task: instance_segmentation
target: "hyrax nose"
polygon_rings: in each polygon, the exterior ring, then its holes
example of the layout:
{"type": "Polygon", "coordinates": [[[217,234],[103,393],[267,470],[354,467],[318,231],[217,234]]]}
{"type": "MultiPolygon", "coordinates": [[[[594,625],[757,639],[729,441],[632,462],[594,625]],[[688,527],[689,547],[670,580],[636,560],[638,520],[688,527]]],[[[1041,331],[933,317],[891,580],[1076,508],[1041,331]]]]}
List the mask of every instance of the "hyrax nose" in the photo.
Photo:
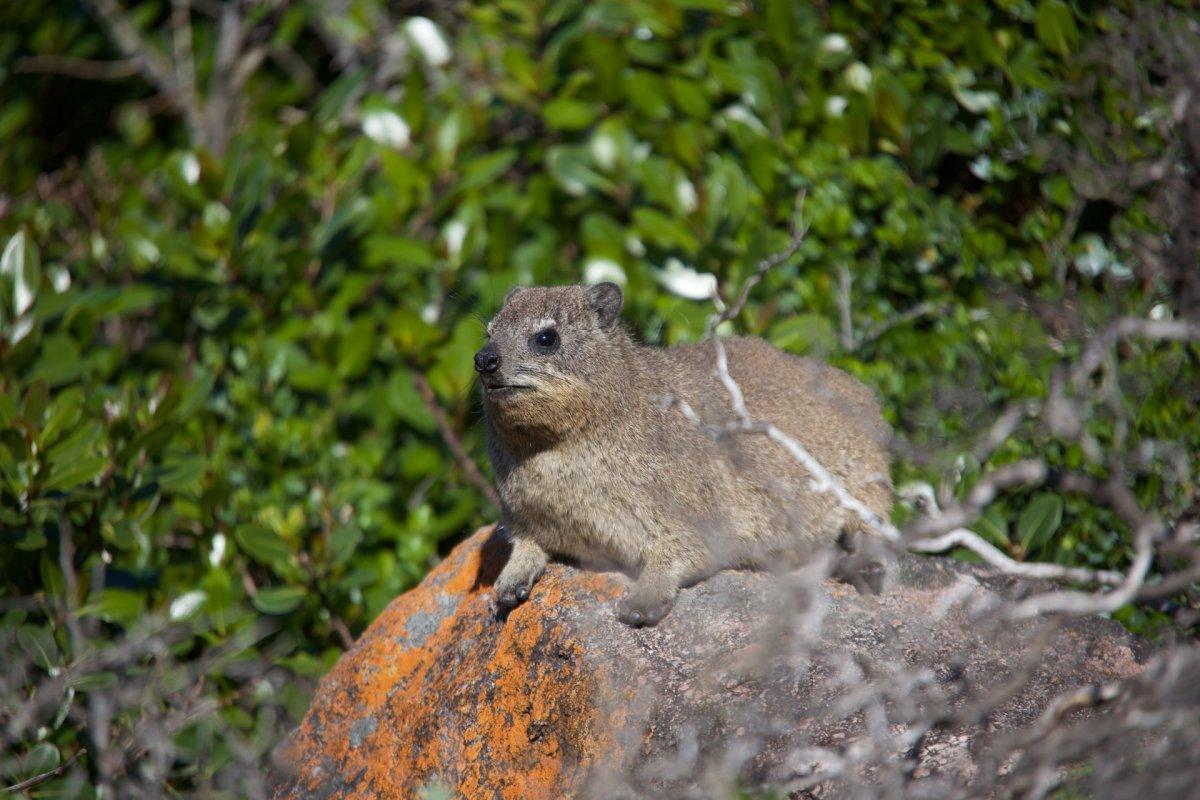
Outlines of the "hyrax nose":
{"type": "Polygon", "coordinates": [[[475,370],[481,374],[490,374],[495,372],[499,368],[501,360],[498,352],[494,345],[490,344],[474,355],[475,370]]]}

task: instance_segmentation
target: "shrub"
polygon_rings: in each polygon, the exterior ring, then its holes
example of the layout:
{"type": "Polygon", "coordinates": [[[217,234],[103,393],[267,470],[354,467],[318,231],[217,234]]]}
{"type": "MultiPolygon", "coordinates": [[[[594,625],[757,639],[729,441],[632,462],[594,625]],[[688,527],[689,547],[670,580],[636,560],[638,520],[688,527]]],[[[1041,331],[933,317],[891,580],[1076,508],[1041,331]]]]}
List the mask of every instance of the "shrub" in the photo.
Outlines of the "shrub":
{"type": "MultiPolygon", "coordinates": [[[[311,682],[393,596],[414,584],[458,536],[496,515],[461,451],[483,464],[471,362],[486,319],[512,284],[614,279],[626,285],[628,321],[647,342],[696,339],[709,308],[695,297],[707,274],[734,286],[785,240],[799,191],[810,232],[797,256],[771,272],[736,323],[790,351],[828,357],[879,390],[900,438],[896,478],[940,481],[965,494],[982,469],[1037,454],[1056,467],[1105,472],[1073,438],[1021,427],[981,464],[967,444],[1007,404],[1046,397],[1058,362],[1078,355],[1089,331],[1115,314],[1182,314],[1188,253],[1147,251],[1175,223],[1162,213],[1181,154],[1171,103],[1182,76],[1156,74],[1152,55],[1186,34],[1181,10],[1059,0],[826,4],[608,0],[524,4],[481,0],[414,16],[378,0],[354,0],[336,15],[319,2],[285,2],[242,12],[153,2],[59,1],[0,9],[1,240],[0,553],[6,653],[4,745],[9,783],[50,769],[86,745],[92,750],[37,793],[84,795],[88,783],[126,794],[255,793],[262,756],[303,709],[311,682]],[[1098,73],[1119,39],[1123,70],[1098,73]],[[1124,178],[1151,164],[1168,165],[1139,183],[1124,178]],[[144,57],[121,49],[126,23],[144,57]]],[[[1121,355],[1119,408],[1100,395],[1085,428],[1101,450],[1118,452],[1142,503],[1178,517],[1195,501],[1197,348],[1129,343],[1121,355]]],[[[975,529],[1017,557],[1120,568],[1129,560],[1129,531],[1106,509],[1072,494],[1015,491],[994,504],[975,529]]]]}

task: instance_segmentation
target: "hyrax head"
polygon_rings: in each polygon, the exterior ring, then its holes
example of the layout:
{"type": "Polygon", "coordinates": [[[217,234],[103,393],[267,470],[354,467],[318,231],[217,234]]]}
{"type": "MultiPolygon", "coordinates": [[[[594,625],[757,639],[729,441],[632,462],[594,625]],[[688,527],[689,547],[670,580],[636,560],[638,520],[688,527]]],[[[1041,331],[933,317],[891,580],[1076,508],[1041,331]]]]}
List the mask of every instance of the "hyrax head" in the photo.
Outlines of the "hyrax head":
{"type": "Polygon", "coordinates": [[[618,322],[623,299],[620,287],[610,282],[588,287],[582,286],[515,288],[508,294],[500,310],[487,327],[489,343],[474,356],[475,368],[481,379],[486,414],[500,426],[539,435],[563,434],[586,423],[609,388],[614,358],[619,358],[621,340],[628,341],[618,322]]]}

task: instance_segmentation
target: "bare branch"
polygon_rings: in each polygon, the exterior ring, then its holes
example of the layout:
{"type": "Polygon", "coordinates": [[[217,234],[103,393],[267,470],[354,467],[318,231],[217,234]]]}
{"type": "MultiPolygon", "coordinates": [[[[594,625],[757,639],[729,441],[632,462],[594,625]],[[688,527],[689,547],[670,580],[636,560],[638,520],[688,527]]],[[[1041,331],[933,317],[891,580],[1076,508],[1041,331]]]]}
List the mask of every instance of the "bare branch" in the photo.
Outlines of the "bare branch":
{"type": "Polygon", "coordinates": [[[500,508],[500,500],[495,488],[487,481],[463,445],[461,439],[452,426],[444,410],[437,401],[436,396],[424,375],[417,371],[413,371],[413,378],[424,404],[434,418],[443,441],[451,451],[456,462],[471,483],[476,486],[495,508],[500,508]]]}
{"type": "MultiPolygon", "coordinates": [[[[999,491],[1016,486],[1043,483],[1049,476],[1048,464],[1040,459],[1028,459],[991,470],[973,487],[964,503],[916,522],[905,537],[893,524],[878,517],[822,466],[802,444],[769,422],[753,420],[740,387],[730,374],[726,350],[715,331],[722,322],[735,318],[742,310],[752,289],[770,269],[795,253],[803,239],[805,227],[798,223],[787,249],[761,260],[732,305],[725,306],[716,290],[711,298],[717,310],[709,319],[705,334],[714,346],[716,376],[728,394],[735,421],[719,427],[705,423],[687,403],[676,397],[663,398],[664,407],[678,407],[684,416],[714,438],[746,432],[764,434],[783,447],[809,472],[812,491],[832,494],[842,508],[858,516],[870,530],[892,544],[923,553],[941,552],[954,547],[966,547],[1004,573],[1022,577],[1114,586],[1104,593],[1052,592],[1022,602],[1012,611],[1018,618],[1053,612],[1091,613],[1115,610],[1136,597],[1144,583],[1162,526],[1144,514],[1129,491],[1121,484],[1119,472],[1103,484],[1085,476],[1067,476],[1060,485],[1067,490],[1085,491],[1112,507],[1137,530],[1134,559],[1127,573],[1016,561],[965,527],[993,501],[999,491]]],[[[1076,380],[1093,372],[1104,354],[1120,338],[1135,336],[1165,340],[1189,340],[1200,338],[1200,325],[1184,322],[1167,322],[1125,318],[1114,323],[1088,347],[1076,371],[1076,380]]],[[[1042,408],[1036,401],[1022,401],[1010,405],[989,430],[976,449],[982,461],[1007,438],[1021,421],[1042,408]]],[[[843,266],[839,299],[844,340],[854,339],[849,317],[849,273],[843,266]]],[[[937,309],[923,304],[900,316],[897,325],[937,309]]],[[[887,323],[875,336],[894,325],[887,323]]]]}
{"type": "Polygon", "coordinates": [[[173,8],[170,20],[174,53],[175,80],[184,96],[195,97],[195,70],[190,13],[190,0],[173,0],[173,8]]]}
{"type": "Polygon", "coordinates": [[[957,528],[938,537],[909,540],[906,546],[915,552],[930,553],[944,552],[955,547],[965,547],[982,557],[988,563],[1000,569],[1007,574],[1030,579],[1046,579],[1085,583],[1119,585],[1125,580],[1125,575],[1115,571],[1068,567],[1049,563],[1019,562],[1009,557],[974,532],[963,528],[957,528]]]}
{"type": "Polygon", "coordinates": [[[785,262],[798,251],[807,233],[808,226],[802,217],[806,194],[803,190],[796,197],[796,211],[790,241],[784,249],[771,254],[759,261],[754,272],[746,280],[739,295],[733,303],[726,306],[715,289],[711,300],[717,308],[717,313],[711,316],[707,324],[706,336],[711,339],[715,334],[716,329],[722,322],[736,318],[742,311],[747,303],[750,291],[758,284],[769,270],[785,262]]]}
{"type": "Polygon", "coordinates": [[[1072,372],[1072,380],[1077,394],[1085,392],[1087,379],[1099,368],[1104,357],[1118,341],[1130,338],[1140,338],[1158,341],[1200,341],[1200,323],[1181,320],[1154,320],[1123,316],[1107,326],[1103,332],[1092,340],[1085,349],[1072,372]]]}
{"type": "Polygon", "coordinates": [[[1110,592],[1097,594],[1069,591],[1049,593],[1033,597],[1019,603],[1013,613],[1017,618],[1030,617],[1053,612],[1062,612],[1078,614],[1109,613],[1132,601],[1141,589],[1153,558],[1155,542],[1161,527],[1155,524],[1148,524],[1139,529],[1135,537],[1135,557],[1125,578],[1118,587],[1110,592]]]}
{"type": "Polygon", "coordinates": [[[845,352],[854,352],[882,337],[887,332],[923,317],[943,311],[947,305],[930,301],[922,302],[906,310],[874,324],[861,334],[855,334],[852,310],[852,297],[853,277],[848,267],[844,263],[838,265],[838,281],[835,299],[839,313],[839,342],[845,352]]]}
{"type": "Polygon", "coordinates": [[[138,74],[141,68],[140,61],[134,58],[108,61],[101,61],[56,55],[39,55],[18,58],[15,64],[15,72],[20,73],[35,73],[58,74],[88,80],[113,81],[126,79],[138,74]]]}
{"type": "Polygon", "coordinates": [[[87,753],[87,748],[81,748],[76,753],[53,769],[5,788],[5,792],[16,794],[30,790],[65,773],[78,759],[87,753]]]}
{"type": "Polygon", "coordinates": [[[891,330],[909,323],[921,318],[942,312],[947,307],[943,304],[930,301],[925,301],[902,312],[877,323],[853,341],[852,350],[856,350],[878,339],[891,330]]]}
{"type": "Polygon", "coordinates": [[[858,348],[853,326],[851,297],[852,293],[853,277],[848,267],[841,262],[838,266],[838,280],[836,298],[840,322],[839,337],[842,348],[849,353],[858,348]]]}
{"type": "MultiPolygon", "coordinates": [[[[111,40],[126,57],[137,62],[144,77],[164,95],[184,118],[194,140],[199,140],[202,129],[203,110],[199,99],[192,88],[181,83],[176,68],[160,50],[142,35],[125,10],[116,0],[84,0],[86,4],[107,32],[111,40]]],[[[190,44],[190,28],[186,38],[190,44]]],[[[173,14],[173,21],[177,18],[178,14],[173,14]]],[[[183,44],[177,38],[176,45],[183,44]]]]}

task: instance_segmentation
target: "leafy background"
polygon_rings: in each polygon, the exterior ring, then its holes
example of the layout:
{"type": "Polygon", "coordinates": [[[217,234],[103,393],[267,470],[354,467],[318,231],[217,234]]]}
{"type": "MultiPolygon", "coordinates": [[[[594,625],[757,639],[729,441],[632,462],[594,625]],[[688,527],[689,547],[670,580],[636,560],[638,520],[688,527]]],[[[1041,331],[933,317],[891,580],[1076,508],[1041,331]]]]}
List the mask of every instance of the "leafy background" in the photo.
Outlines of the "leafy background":
{"type": "MultiPolygon", "coordinates": [[[[414,2],[277,0],[238,7],[254,62],[231,98],[220,91],[222,2],[131,2],[123,7],[134,30],[177,71],[179,7],[191,33],[196,99],[190,111],[113,42],[110,0],[17,1],[0,6],[0,530],[0,639],[4,644],[1,784],[73,762],[32,796],[253,796],[271,748],[303,712],[315,680],[394,596],[415,584],[448,547],[496,512],[453,448],[459,445],[485,469],[471,362],[486,320],[511,285],[614,279],[626,286],[626,321],[648,343],[691,341],[703,331],[709,275],[732,287],[786,240],[800,192],[809,233],[797,256],[770,273],[736,324],[788,350],[827,357],[877,389],[898,435],[895,477],[969,489],[981,469],[968,444],[1009,401],[1045,397],[1053,366],[1076,355],[1094,327],[1118,313],[1166,318],[1188,312],[1188,258],[1170,250],[1172,172],[1152,169],[1177,157],[1162,31],[1190,32],[1187,5],[1038,0],[871,2],[664,0],[414,2]]],[[[1195,346],[1127,344],[1121,354],[1122,418],[1100,403],[1085,425],[1102,446],[1126,451],[1139,500],[1168,514],[1194,514],[1200,366],[1195,346]]],[[[975,528],[1015,557],[1121,568],[1129,562],[1129,532],[1106,510],[1078,497],[1043,491],[1005,495],[975,528]]],[[[1101,471],[1073,441],[1023,427],[989,458],[989,466],[1036,454],[1059,466],[1101,471]]],[[[1139,631],[1153,625],[1154,610],[1126,608],[1118,616],[1139,631]]]]}

